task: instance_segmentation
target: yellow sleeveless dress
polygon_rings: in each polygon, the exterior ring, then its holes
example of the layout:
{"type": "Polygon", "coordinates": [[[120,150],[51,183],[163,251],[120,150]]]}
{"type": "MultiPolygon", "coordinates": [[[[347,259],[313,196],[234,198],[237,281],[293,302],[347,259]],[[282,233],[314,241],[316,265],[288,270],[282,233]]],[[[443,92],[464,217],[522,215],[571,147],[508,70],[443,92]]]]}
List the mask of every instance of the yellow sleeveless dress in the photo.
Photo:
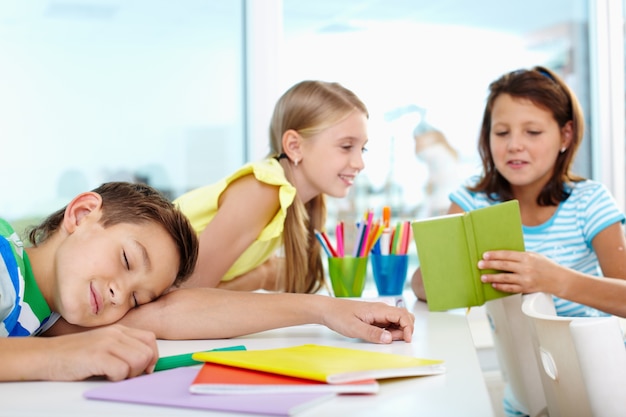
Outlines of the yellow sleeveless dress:
{"type": "Polygon", "coordinates": [[[282,236],[287,209],[293,203],[296,193],[295,187],[286,179],[284,171],[279,162],[272,157],[264,160],[247,164],[242,167],[232,174],[215,183],[192,190],[177,198],[174,203],[189,219],[196,233],[200,234],[212,220],[217,213],[219,197],[232,182],[251,173],[258,181],[279,187],[280,208],[276,215],[262,231],[255,241],[241,255],[230,268],[221,281],[229,281],[261,265],[282,245],[282,236]]]}

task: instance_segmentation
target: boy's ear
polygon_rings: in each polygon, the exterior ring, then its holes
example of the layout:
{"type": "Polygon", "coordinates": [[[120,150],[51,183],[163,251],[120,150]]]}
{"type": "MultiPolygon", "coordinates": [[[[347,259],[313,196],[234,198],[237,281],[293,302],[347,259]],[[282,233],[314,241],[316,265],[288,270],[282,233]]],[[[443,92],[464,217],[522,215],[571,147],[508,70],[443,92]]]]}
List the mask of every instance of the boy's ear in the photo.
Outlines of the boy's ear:
{"type": "Polygon", "coordinates": [[[298,132],[292,129],[289,129],[283,134],[282,141],[283,152],[286,154],[291,161],[300,161],[302,158],[302,151],[301,147],[302,143],[302,137],[298,133],[298,132]]]}
{"type": "Polygon", "coordinates": [[[102,206],[102,198],[98,193],[92,192],[86,192],[80,194],[70,201],[66,207],[63,220],[63,225],[68,233],[72,233],[81,222],[88,216],[96,221],[99,219],[100,210],[102,206]]]}

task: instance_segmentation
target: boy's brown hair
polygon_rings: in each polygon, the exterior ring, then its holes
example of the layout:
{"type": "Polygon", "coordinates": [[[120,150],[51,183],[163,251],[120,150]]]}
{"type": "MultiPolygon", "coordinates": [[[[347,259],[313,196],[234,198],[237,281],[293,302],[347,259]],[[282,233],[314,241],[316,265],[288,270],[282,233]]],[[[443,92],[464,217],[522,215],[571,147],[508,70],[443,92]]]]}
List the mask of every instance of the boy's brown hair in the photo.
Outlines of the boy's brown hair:
{"type": "MultiPolygon", "coordinates": [[[[135,183],[121,182],[108,182],[92,190],[102,197],[102,215],[100,222],[104,228],[127,222],[131,224],[154,223],[162,226],[175,242],[179,256],[179,268],[173,285],[178,286],[186,280],[194,270],[198,255],[198,238],[187,218],[167,199],[158,191],[148,185],[135,183]]],[[[45,241],[57,231],[64,217],[66,206],[50,215],[40,224],[30,229],[28,235],[30,242],[35,246],[45,241]]]]}

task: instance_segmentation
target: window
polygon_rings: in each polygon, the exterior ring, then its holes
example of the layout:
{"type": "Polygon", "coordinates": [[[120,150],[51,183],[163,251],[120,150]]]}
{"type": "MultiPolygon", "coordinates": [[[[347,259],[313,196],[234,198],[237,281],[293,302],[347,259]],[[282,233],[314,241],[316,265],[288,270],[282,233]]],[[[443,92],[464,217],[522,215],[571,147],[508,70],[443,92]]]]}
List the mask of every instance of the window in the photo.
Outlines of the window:
{"type": "Polygon", "coordinates": [[[189,189],[215,181],[249,159],[263,157],[267,148],[267,127],[274,102],[285,89],[306,77],[339,81],[363,97],[371,112],[371,137],[366,168],[348,199],[330,202],[329,221],[359,215],[367,208],[379,209],[382,204],[391,203],[397,214],[411,218],[427,214],[428,166],[416,157],[412,131],[421,119],[441,130],[459,156],[459,178],[477,172],[476,139],[488,83],[507,70],[539,64],[547,65],[565,77],[580,98],[588,118],[587,136],[576,163],[577,173],[609,183],[614,194],[624,194],[623,150],[623,105],[606,108],[606,91],[624,90],[623,82],[598,87],[599,80],[606,79],[605,59],[598,55],[608,42],[598,34],[612,17],[623,35],[623,8],[619,2],[575,0],[500,2],[448,0],[438,2],[347,0],[252,0],[229,2],[214,0],[117,0],[29,1],[7,0],[0,3],[0,133],[3,144],[1,216],[13,222],[22,217],[40,217],[64,205],[72,196],[108,180],[141,179],[174,197],[189,189]],[[608,155],[615,159],[610,169],[598,162],[608,155]],[[616,133],[602,131],[609,123],[616,133]]]}
{"type": "MultiPolygon", "coordinates": [[[[442,2],[384,1],[309,2],[305,0],[284,0],[285,58],[284,88],[302,79],[313,78],[337,81],[354,90],[368,105],[371,115],[369,152],[366,167],[352,193],[346,201],[331,201],[329,222],[335,223],[333,216],[346,220],[360,216],[369,207],[380,213],[382,204],[391,204],[394,214],[409,219],[434,214],[428,203],[437,198],[431,187],[439,181],[460,181],[481,170],[476,145],[488,84],[505,72],[537,65],[547,66],[562,75],[577,94],[588,116],[591,108],[590,92],[587,2],[583,0],[504,2],[474,1],[451,0],[442,2]],[[446,165],[442,173],[430,171],[424,158],[417,158],[413,134],[415,127],[424,122],[440,130],[459,156],[456,171],[446,165]]],[[[576,162],[576,172],[591,177],[590,139],[588,130],[576,162]]]]}
{"type": "Polygon", "coordinates": [[[143,180],[172,196],[216,180],[243,163],[245,142],[243,113],[242,2],[197,0],[73,1],[44,1],[24,2],[15,0],[0,2],[0,116],[3,162],[0,168],[3,197],[0,201],[0,216],[12,221],[24,217],[40,217],[60,208],[75,195],[110,180],[143,180]]]}

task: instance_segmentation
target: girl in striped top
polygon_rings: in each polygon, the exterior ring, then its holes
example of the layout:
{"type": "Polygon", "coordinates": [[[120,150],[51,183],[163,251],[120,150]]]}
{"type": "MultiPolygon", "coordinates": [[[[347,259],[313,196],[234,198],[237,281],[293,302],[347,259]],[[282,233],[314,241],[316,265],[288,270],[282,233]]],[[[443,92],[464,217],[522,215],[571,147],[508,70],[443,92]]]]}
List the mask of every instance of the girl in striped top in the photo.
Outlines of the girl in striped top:
{"type": "MultiPolygon", "coordinates": [[[[582,112],[576,97],[562,79],[546,68],[536,67],[529,70],[519,70],[506,74],[491,84],[483,119],[478,145],[483,171],[481,175],[471,179],[461,188],[450,194],[451,204],[449,213],[468,211],[514,199],[519,200],[526,252],[500,251],[485,253],[478,266],[482,269],[496,269],[513,273],[487,275],[482,277],[483,282],[492,282],[497,289],[511,292],[532,291],[544,291],[546,287],[530,286],[524,287],[520,284],[541,277],[552,284],[569,285],[567,276],[603,276],[626,279],[626,243],[623,227],[625,217],[604,185],[571,173],[571,165],[582,140],[584,125],[582,112]]],[[[595,316],[607,314],[594,308],[555,296],[554,300],[557,314],[563,316],[595,316]]],[[[509,390],[505,390],[504,409],[507,416],[523,416],[525,412],[509,390]]],[[[419,269],[412,278],[413,289],[419,298],[426,299],[419,269]]]]}
{"type": "MultiPolygon", "coordinates": [[[[530,70],[520,70],[506,74],[491,84],[478,144],[483,166],[483,174],[470,180],[450,195],[451,205],[448,213],[459,213],[514,199],[519,201],[523,227],[526,253],[516,255],[516,259],[536,257],[533,253],[539,254],[563,266],[591,275],[626,279],[626,241],[622,227],[625,217],[606,187],[600,183],[577,176],[571,172],[571,165],[582,140],[584,125],[582,112],[575,96],[564,82],[554,73],[544,67],[536,67],[530,70]]],[[[591,316],[601,314],[594,309],[555,297],[557,314],[569,316],[591,316]]],[[[413,290],[420,299],[426,300],[420,273],[417,269],[412,280],[413,290]]],[[[519,287],[495,285],[501,290],[520,291],[519,287]]],[[[485,277],[485,281],[504,279],[501,275],[485,277]]],[[[482,264],[481,268],[491,268],[496,264],[482,264]]],[[[492,258],[485,262],[494,262],[496,253],[491,253],[492,258]]],[[[507,270],[501,263],[496,269],[507,270]]],[[[506,254],[498,251],[499,257],[506,254]]]]}

